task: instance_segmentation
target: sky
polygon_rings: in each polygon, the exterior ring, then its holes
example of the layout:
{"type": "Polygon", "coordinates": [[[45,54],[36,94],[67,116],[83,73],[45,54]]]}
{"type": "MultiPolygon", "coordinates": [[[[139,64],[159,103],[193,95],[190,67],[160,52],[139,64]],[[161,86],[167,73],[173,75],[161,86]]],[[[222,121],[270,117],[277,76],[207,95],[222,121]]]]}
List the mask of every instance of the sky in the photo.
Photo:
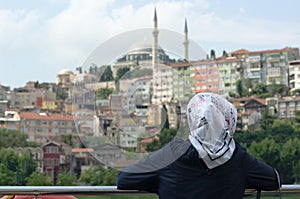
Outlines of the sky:
{"type": "MultiPolygon", "coordinates": [[[[193,0],[186,1],[182,0],[159,0],[155,1],[137,0],[64,0],[0,0],[0,84],[13,88],[24,86],[28,81],[55,82],[57,74],[63,69],[70,69],[74,71],[76,67],[82,66],[86,60],[97,48],[111,39],[130,31],[146,28],[152,28],[154,8],[157,10],[158,28],[176,32],[183,35],[184,19],[188,22],[189,39],[201,46],[208,54],[212,48],[216,51],[217,56],[221,55],[223,51],[230,52],[242,48],[250,50],[282,49],[287,46],[300,48],[300,14],[298,10],[300,6],[300,1],[296,0],[275,1],[271,0],[193,0]]],[[[115,46],[107,48],[110,51],[114,51],[115,46]]]]}

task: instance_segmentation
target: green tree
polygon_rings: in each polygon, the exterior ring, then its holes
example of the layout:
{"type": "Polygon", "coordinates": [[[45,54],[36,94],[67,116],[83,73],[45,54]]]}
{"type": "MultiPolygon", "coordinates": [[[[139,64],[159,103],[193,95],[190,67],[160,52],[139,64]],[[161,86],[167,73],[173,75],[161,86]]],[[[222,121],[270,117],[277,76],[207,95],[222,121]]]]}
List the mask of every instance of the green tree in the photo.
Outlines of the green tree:
{"type": "Polygon", "coordinates": [[[264,134],[260,131],[253,131],[255,132],[250,131],[236,130],[234,135],[234,139],[244,146],[244,147],[249,148],[253,141],[254,142],[259,142],[264,139],[264,134]]]}
{"type": "Polygon", "coordinates": [[[270,130],[276,118],[276,116],[270,115],[268,109],[268,108],[263,112],[263,116],[261,121],[260,122],[260,127],[265,134],[269,134],[268,133],[270,130]]]}
{"type": "Polygon", "coordinates": [[[75,70],[79,72],[79,74],[82,74],[82,67],[80,65],[78,68],[77,66],[75,70]]]}
{"type": "Polygon", "coordinates": [[[25,186],[27,183],[27,179],[36,169],[36,164],[34,160],[33,160],[31,155],[28,151],[24,153],[19,157],[17,164],[16,177],[16,184],[18,185],[25,186]]]}
{"type": "Polygon", "coordinates": [[[295,180],[293,181],[297,184],[299,184],[300,182],[300,158],[296,163],[293,168],[293,177],[295,180]]]}
{"type": "Polygon", "coordinates": [[[253,85],[251,79],[250,78],[246,78],[244,81],[244,87],[247,93],[248,92],[250,92],[248,91],[253,89],[253,85]]]}
{"type": "Polygon", "coordinates": [[[105,169],[100,165],[95,169],[92,167],[91,167],[83,172],[81,174],[79,181],[82,182],[86,183],[88,185],[92,186],[103,185],[104,178],[105,174],[105,169]]]}
{"type": "Polygon", "coordinates": [[[210,54],[210,58],[213,60],[217,59],[216,58],[216,54],[214,49],[211,49],[210,54]]]}
{"type": "Polygon", "coordinates": [[[68,171],[63,171],[65,172],[59,173],[56,184],[58,186],[73,186],[75,185],[76,177],[75,175],[71,175],[68,171]]]}
{"type": "Polygon", "coordinates": [[[0,152],[0,162],[6,166],[7,168],[8,169],[14,172],[16,172],[17,168],[17,164],[16,164],[18,160],[18,156],[14,150],[12,149],[1,149],[0,152]]]}
{"type": "Polygon", "coordinates": [[[252,143],[248,149],[250,154],[251,154],[258,159],[271,165],[276,168],[280,163],[280,146],[272,139],[266,138],[259,142],[252,142],[252,143]]]}
{"type": "Polygon", "coordinates": [[[162,146],[168,143],[175,137],[177,133],[177,129],[173,128],[169,128],[171,129],[164,129],[159,136],[159,139],[162,146]]]}
{"type": "Polygon", "coordinates": [[[95,174],[94,168],[93,167],[89,167],[88,169],[81,173],[79,180],[81,182],[83,182],[88,185],[92,185],[92,181],[93,177],[95,174]]]}
{"type": "Polygon", "coordinates": [[[113,93],[113,89],[111,88],[101,88],[97,91],[96,96],[98,99],[108,99],[109,96],[113,93]]]}
{"type": "Polygon", "coordinates": [[[290,138],[299,137],[299,133],[296,132],[292,123],[292,121],[280,120],[274,120],[274,121],[272,125],[268,131],[266,131],[266,136],[272,137],[277,143],[284,143],[290,138]]]}
{"type": "Polygon", "coordinates": [[[101,74],[98,74],[100,77],[99,81],[102,82],[112,81],[113,79],[113,74],[110,66],[109,65],[107,66],[101,66],[104,68],[104,72],[102,73],[101,71],[101,74]]]}
{"type": "Polygon", "coordinates": [[[159,150],[161,148],[161,144],[158,139],[154,138],[150,144],[149,142],[146,146],[146,151],[151,152],[159,150]]]}
{"type": "Polygon", "coordinates": [[[244,90],[242,82],[242,80],[238,79],[236,82],[236,86],[237,92],[239,96],[239,97],[243,97],[244,90]]]}
{"type": "Polygon", "coordinates": [[[105,186],[109,186],[116,185],[117,174],[120,172],[115,169],[109,168],[107,170],[106,168],[105,174],[104,176],[102,185],[105,186]]]}
{"type": "Polygon", "coordinates": [[[46,177],[45,173],[39,172],[40,171],[36,171],[32,173],[27,179],[27,184],[25,185],[30,186],[51,186],[52,184],[52,183],[51,179],[46,177]]]}
{"type": "Polygon", "coordinates": [[[116,84],[126,73],[130,71],[130,68],[128,67],[125,67],[118,69],[117,72],[115,79],[116,84]]]}
{"type": "Polygon", "coordinates": [[[1,163],[0,164],[0,185],[3,186],[9,186],[9,185],[11,186],[16,185],[15,174],[13,171],[8,169],[5,164],[1,163]]]}
{"type": "Polygon", "coordinates": [[[26,136],[18,131],[14,130],[0,129],[0,150],[1,148],[16,147],[24,147],[28,145],[27,141],[26,140],[26,136]]]}
{"type": "Polygon", "coordinates": [[[300,154],[300,139],[296,138],[292,138],[294,139],[289,139],[283,144],[282,149],[280,153],[280,160],[282,164],[280,166],[281,172],[283,175],[284,181],[287,183],[293,183],[297,181],[299,179],[300,175],[299,170],[300,170],[299,166],[300,154]]]}
{"type": "Polygon", "coordinates": [[[155,139],[150,143],[149,142],[146,146],[146,150],[149,152],[152,152],[158,150],[163,146],[168,143],[176,136],[178,129],[172,128],[168,129],[164,129],[160,132],[159,136],[159,140],[155,139]]]}
{"type": "Polygon", "coordinates": [[[65,100],[68,96],[68,94],[64,89],[60,88],[56,91],[56,99],[59,100],[65,100]]]}
{"type": "Polygon", "coordinates": [[[162,121],[160,122],[164,124],[162,130],[167,129],[169,129],[169,124],[168,111],[165,104],[163,104],[162,107],[162,112],[161,116],[162,115],[161,119],[162,121]],[[163,117],[164,116],[166,117],[163,117]]]}
{"type": "Polygon", "coordinates": [[[261,83],[257,83],[252,89],[251,94],[256,94],[260,96],[264,94],[268,94],[267,87],[265,84],[261,83]]]}
{"type": "Polygon", "coordinates": [[[42,83],[38,83],[37,88],[42,89],[48,90],[50,87],[48,82],[44,82],[42,83]]]}

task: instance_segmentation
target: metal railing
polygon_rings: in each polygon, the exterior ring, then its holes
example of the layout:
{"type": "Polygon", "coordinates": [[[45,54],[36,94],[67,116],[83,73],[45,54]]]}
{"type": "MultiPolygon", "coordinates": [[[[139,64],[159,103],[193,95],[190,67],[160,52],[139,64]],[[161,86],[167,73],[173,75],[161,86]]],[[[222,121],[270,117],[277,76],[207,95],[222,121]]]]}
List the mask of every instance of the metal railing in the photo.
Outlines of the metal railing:
{"type": "MultiPolygon", "coordinates": [[[[0,186],[0,195],[111,195],[129,195],[148,194],[152,194],[147,192],[142,192],[134,190],[118,190],[116,186],[0,186]]],[[[300,193],[300,184],[294,184],[292,185],[282,185],[281,193],[300,193]]],[[[245,191],[245,195],[250,195],[255,194],[256,190],[247,190],[245,191]]],[[[265,191],[271,193],[279,193],[279,189],[275,191],[265,191]]]]}

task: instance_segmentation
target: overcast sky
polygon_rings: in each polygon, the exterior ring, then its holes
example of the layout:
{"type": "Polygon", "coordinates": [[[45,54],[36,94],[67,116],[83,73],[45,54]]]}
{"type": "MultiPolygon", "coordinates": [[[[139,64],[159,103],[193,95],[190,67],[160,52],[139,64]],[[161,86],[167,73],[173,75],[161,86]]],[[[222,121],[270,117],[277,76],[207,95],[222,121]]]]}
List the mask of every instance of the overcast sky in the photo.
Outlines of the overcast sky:
{"type": "Polygon", "coordinates": [[[279,49],[289,46],[294,47],[300,47],[300,1],[296,0],[275,1],[271,0],[199,0],[180,1],[170,0],[149,1],[141,0],[21,0],[0,0],[0,84],[13,88],[25,85],[26,81],[54,82],[59,71],[65,68],[73,70],[77,67],[82,65],[94,50],[110,39],[125,32],[145,28],[151,28],[153,24],[153,13],[156,6],[158,19],[158,28],[183,33],[185,17],[188,22],[189,38],[194,41],[206,51],[209,52],[211,48],[216,50],[217,55],[221,55],[223,49],[228,52],[243,48],[250,50],[279,49]]]}

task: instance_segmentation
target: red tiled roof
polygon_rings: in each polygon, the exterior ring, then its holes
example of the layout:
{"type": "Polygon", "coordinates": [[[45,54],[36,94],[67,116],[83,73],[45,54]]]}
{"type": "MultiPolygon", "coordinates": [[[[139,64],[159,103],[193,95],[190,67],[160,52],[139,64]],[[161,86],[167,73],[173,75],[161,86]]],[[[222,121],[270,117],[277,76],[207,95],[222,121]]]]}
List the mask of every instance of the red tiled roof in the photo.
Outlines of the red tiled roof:
{"type": "Polygon", "coordinates": [[[244,53],[248,53],[250,52],[246,49],[240,49],[236,50],[232,52],[228,53],[231,54],[239,54],[244,53]]]}
{"type": "Polygon", "coordinates": [[[180,63],[172,63],[171,62],[170,67],[184,67],[193,65],[189,62],[184,62],[180,63]]]}
{"type": "Polygon", "coordinates": [[[154,138],[152,137],[147,137],[149,138],[145,138],[140,141],[141,144],[145,144],[150,143],[152,142],[154,138]]]}
{"type": "Polygon", "coordinates": [[[74,153],[92,153],[94,150],[91,148],[72,148],[71,152],[74,153]]]}
{"type": "Polygon", "coordinates": [[[51,113],[45,114],[36,113],[32,112],[21,112],[20,114],[21,118],[23,118],[29,120],[62,120],[66,121],[66,120],[70,121],[74,120],[74,117],[71,115],[52,114],[51,113]]]}

